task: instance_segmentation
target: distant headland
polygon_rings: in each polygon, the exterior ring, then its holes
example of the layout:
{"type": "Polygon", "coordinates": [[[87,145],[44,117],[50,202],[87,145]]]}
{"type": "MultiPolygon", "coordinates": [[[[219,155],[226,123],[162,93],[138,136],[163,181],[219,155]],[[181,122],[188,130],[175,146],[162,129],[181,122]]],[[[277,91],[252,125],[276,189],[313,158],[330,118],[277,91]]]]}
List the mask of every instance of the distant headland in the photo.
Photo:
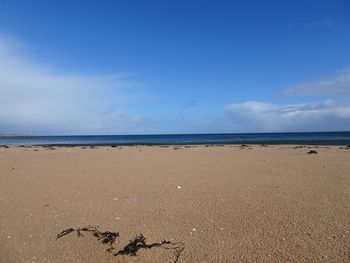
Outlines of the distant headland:
{"type": "Polygon", "coordinates": [[[1,134],[0,132],[0,137],[33,137],[36,135],[26,134],[1,134]]]}

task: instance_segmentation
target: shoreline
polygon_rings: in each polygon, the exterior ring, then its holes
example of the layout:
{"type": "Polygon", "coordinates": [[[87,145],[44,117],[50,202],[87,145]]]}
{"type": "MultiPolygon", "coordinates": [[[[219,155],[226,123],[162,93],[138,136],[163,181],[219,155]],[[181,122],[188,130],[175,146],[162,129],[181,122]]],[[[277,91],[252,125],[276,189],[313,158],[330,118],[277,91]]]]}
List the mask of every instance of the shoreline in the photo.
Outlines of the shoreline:
{"type": "Polygon", "coordinates": [[[129,135],[77,136],[44,136],[22,137],[0,137],[0,144],[17,145],[59,146],[90,146],[135,145],[204,145],[208,144],[213,145],[231,145],[250,144],[258,145],[262,144],[275,145],[283,144],[316,145],[328,145],[345,146],[350,145],[350,132],[310,132],[308,133],[258,133],[236,134],[175,134],[153,135],[129,135]]]}
{"type": "Polygon", "coordinates": [[[39,144],[21,144],[7,143],[0,144],[0,146],[14,147],[85,147],[93,146],[98,147],[106,147],[135,146],[153,146],[157,147],[176,146],[201,146],[212,147],[217,146],[221,147],[226,146],[279,146],[283,145],[296,146],[302,146],[319,147],[323,146],[328,147],[338,147],[336,146],[345,147],[350,147],[350,141],[330,143],[329,141],[324,141],[312,142],[308,141],[304,142],[287,141],[281,142],[269,142],[263,141],[251,142],[241,141],[243,142],[223,143],[212,142],[206,143],[117,143],[92,143],[86,144],[87,143],[68,144],[61,143],[39,144]]]}

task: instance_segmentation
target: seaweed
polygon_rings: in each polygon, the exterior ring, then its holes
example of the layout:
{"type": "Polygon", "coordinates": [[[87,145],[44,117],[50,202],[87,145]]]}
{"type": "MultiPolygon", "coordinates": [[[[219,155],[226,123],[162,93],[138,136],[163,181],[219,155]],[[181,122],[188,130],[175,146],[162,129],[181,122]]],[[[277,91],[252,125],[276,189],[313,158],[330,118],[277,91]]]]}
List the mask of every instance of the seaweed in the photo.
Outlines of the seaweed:
{"type": "Polygon", "coordinates": [[[146,243],[145,238],[142,234],[140,234],[133,239],[135,240],[130,240],[130,241],[125,247],[114,254],[116,256],[123,255],[136,256],[139,249],[150,249],[154,247],[161,247],[165,249],[170,249],[174,250],[174,254],[176,258],[175,257],[174,263],[176,263],[185,247],[183,243],[181,242],[173,242],[165,240],[162,241],[149,244],[146,243]]]}
{"type": "Polygon", "coordinates": [[[76,230],[72,228],[68,228],[62,231],[57,235],[56,240],[76,230]]]}
{"type": "Polygon", "coordinates": [[[310,151],[306,153],[308,154],[317,154],[318,152],[314,150],[310,150],[310,151]]]}
{"type": "Polygon", "coordinates": [[[77,232],[78,237],[82,236],[82,232],[91,232],[95,238],[96,237],[101,243],[106,244],[107,244],[111,247],[106,250],[110,252],[115,249],[113,246],[117,237],[119,237],[119,233],[117,232],[113,232],[107,231],[103,232],[98,230],[97,227],[89,226],[86,227],[74,229],[75,228],[68,228],[60,232],[57,236],[56,240],[60,238],[73,232],[77,232]]]}
{"type": "Polygon", "coordinates": [[[302,145],[298,145],[293,148],[295,149],[299,149],[307,147],[302,145]]]}
{"type": "MultiPolygon", "coordinates": [[[[112,255],[117,256],[125,255],[132,256],[137,256],[137,252],[141,249],[150,249],[156,247],[160,247],[164,249],[174,250],[175,260],[174,258],[174,263],[178,262],[179,257],[185,248],[184,244],[181,242],[173,242],[165,240],[149,244],[146,243],[146,238],[142,234],[138,235],[126,245],[112,255]]],[[[60,238],[73,232],[77,232],[78,237],[82,236],[82,232],[91,232],[93,236],[97,238],[102,244],[107,244],[111,247],[105,250],[110,253],[117,249],[113,245],[119,236],[119,232],[114,232],[108,231],[102,232],[96,227],[90,226],[79,228],[75,229],[71,227],[67,228],[62,231],[57,235],[56,240],[60,238]]]]}

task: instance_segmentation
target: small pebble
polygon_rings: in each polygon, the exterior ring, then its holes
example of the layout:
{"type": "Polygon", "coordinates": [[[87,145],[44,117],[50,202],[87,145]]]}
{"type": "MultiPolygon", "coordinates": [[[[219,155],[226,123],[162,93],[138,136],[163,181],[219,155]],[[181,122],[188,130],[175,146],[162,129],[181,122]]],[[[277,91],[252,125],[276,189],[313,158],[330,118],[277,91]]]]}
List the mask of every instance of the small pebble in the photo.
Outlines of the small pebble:
{"type": "Polygon", "coordinates": [[[177,186],[177,189],[181,189],[182,187],[181,186],[177,186]]]}

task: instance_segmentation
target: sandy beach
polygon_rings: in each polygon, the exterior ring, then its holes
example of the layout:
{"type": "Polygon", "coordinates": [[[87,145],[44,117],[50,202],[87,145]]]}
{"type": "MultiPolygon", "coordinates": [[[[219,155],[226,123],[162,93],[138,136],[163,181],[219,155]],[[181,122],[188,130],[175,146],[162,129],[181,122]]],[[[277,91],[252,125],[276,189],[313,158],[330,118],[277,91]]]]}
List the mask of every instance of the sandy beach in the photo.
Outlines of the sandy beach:
{"type": "Polygon", "coordinates": [[[238,145],[203,146],[168,146],[82,147],[56,147],[52,148],[34,147],[20,147],[0,148],[0,262],[172,262],[176,259],[173,251],[159,247],[138,250],[137,256],[114,256],[105,250],[109,247],[100,242],[88,232],[79,238],[75,232],[56,240],[57,234],[70,227],[77,228],[89,225],[96,226],[103,231],[117,231],[120,235],[114,245],[119,250],[138,234],[142,234],[149,243],[165,240],[183,243],[185,247],[177,262],[350,262],[350,149],[335,147],[297,147],[293,145],[257,146],[242,147],[238,145]],[[311,150],[316,150],[317,154],[306,154],[311,150]]]}

